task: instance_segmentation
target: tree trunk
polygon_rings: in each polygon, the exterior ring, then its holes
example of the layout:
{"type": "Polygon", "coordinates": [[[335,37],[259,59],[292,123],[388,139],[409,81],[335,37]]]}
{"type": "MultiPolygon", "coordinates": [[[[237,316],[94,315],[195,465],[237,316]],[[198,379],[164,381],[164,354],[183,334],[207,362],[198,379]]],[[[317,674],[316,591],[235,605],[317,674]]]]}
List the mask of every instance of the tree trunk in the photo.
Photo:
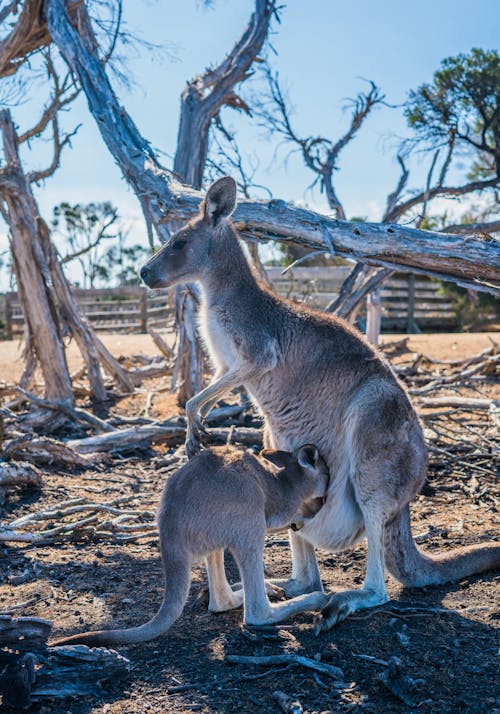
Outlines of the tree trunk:
{"type": "Polygon", "coordinates": [[[11,244],[20,300],[29,336],[30,349],[34,350],[43,374],[47,400],[73,405],[72,387],[68,369],[57,316],[57,310],[51,295],[49,269],[40,240],[36,218],[38,214],[37,207],[29,183],[21,168],[18,151],[17,138],[9,110],[1,110],[0,115],[0,125],[3,135],[4,152],[11,178],[15,185],[15,190],[4,191],[4,199],[6,204],[11,235],[11,244]]]}
{"type": "MultiPolygon", "coordinates": [[[[0,177],[0,190],[7,206],[7,216],[11,232],[11,244],[14,266],[17,278],[19,297],[25,319],[26,331],[24,356],[26,365],[21,384],[26,387],[38,361],[41,367],[46,387],[46,399],[73,405],[72,386],[66,361],[63,338],[66,333],[74,336],[86,364],[92,400],[101,402],[107,398],[100,366],[100,360],[124,390],[133,391],[133,384],[121,366],[100,342],[90,326],[82,315],[65,277],[47,225],[40,216],[28,176],[24,174],[19,159],[17,137],[9,111],[5,110],[0,115],[0,127],[3,131],[4,147],[7,164],[8,180],[4,181],[6,173],[0,177]]],[[[56,417],[52,411],[49,421],[52,428],[62,420],[59,413],[56,417]]]]}

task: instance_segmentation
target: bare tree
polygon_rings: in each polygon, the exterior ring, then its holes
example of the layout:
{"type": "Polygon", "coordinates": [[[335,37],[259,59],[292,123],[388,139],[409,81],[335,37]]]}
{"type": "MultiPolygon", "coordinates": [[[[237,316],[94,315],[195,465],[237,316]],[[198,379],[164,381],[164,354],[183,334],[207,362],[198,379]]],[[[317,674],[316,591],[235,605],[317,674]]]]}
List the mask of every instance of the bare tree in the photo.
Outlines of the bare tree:
{"type": "MultiPolygon", "coordinates": [[[[495,117],[500,107],[492,108],[492,89],[483,90],[481,97],[472,85],[479,82],[471,73],[468,79],[470,87],[469,95],[465,96],[463,76],[455,89],[453,97],[456,103],[453,108],[441,106],[443,100],[438,87],[431,91],[427,85],[411,95],[406,110],[407,115],[420,130],[420,141],[439,137],[441,145],[432,154],[425,187],[420,191],[413,191],[410,197],[404,197],[410,175],[402,155],[397,156],[402,171],[396,187],[388,196],[386,209],[381,219],[382,223],[392,223],[408,216],[413,210],[416,228],[420,228],[427,215],[430,203],[435,197],[469,195],[499,186],[499,144],[494,135],[495,117]],[[482,168],[486,168],[487,177],[472,180],[458,186],[446,185],[446,177],[456,150],[461,144],[468,143],[481,152],[482,168]],[[472,127],[464,128],[456,105],[461,101],[469,107],[475,103],[478,116],[474,131],[481,136],[474,141],[472,127]],[[477,126],[483,119],[483,130],[478,132],[477,126]]],[[[267,66],[265,72],[269,97],[252,102],[252,107],[265,127],[299,150],[305,165],[316,175],[312,185],[319,182],[321,190],[325,192],[330,207],[340,219],[345,219],[345,211],[334,187],[334,172],[338,167],[338,158],[341,151],[354,137],[373,107],[384,102],[385,98],[372,82],[369,92],[359,94],[354,103],[349,130],[336,142],[320,136],[300,137],[293,128],[288,101],[276,75],[267,66]]],[[[390,269],[368,267],[357,264],[343,285],[338,296],[327,309],[343,316],[352,315],[364,297],[368,295],[367,335],[372,342],[377,341],[380,328],[381,308],[379,286],[391,273],[390,269]]],[[[481,56],[480,60],[488,66],[489,78],[494,75],[495,58],[481,56]]],[[[494,230],[497,222],[482,223],[483,230],[494,230]]],[[[462,67],[456,61],[453,68],[454,73],[462,67]]],[[[465,233],[465,229],[453,226],[454,231],[465,233]]],[[[459,61],[466,64],[467,58],[462,56],[459,61]]],[[[448,87],[452,79],[447,76],[448,87]]]]}
{"type": "MultiPolygon", "coordinates": [[[[420,230],[409,226],[343,221],[297,207],[273,198],[268,201],[241,201],[234,215],[235,224],[242,234],[265,241],[274,240],[308,246],[316,250],[327,249],[326,233],[337,254],[375,266],[393,269],[406,269],[453,281],[463,286],[498,294],[500,287],[500,259],[497,246],[479,239],[472,234],[459,239],[454,235],[420,230]]],[[[171,172],[164,168],[115,95],[104,67],[98,60],[92,32],[83,6],[79,7],[78,31],[71,25],[63,0],[44,0],[44,6],[52,38],[66,61],[79,80],[104,141],[136,193],[140,195],[162,239],[169,237],[162,220],[186,220],[197,212],[202,197],[199,192],[181,184],[171,172]]]]}
{"type": "MultiPolygon", "coordinates": [[[[20,386],[28,386],[37,365],[41,366],[46,388],[46,397],[51,401],[67,406],[73,404],[72,388],[64,352],[63,336],[73,336],[77,342],[87,367],[91,397],[98,402],[106,399],[106,392],[100,367],[101,363],[123,388],[132,389],[132,383],[122,368],[100,341],[81,314],[64,275],[59,257],[53,244],[47,224],[43,221],[31,188],[32,184],[50,177],[57,169],[63,148],[68,144],[74,132],[61,136],[58,120],[58,111],[74,100],[78,92],[69,72],[61,82],[52,60],[50,48],[43,51],[48,76],[52,81],[53,89],[51,97],[38,120],[30,129],[18,134],[8,110],[3,110],[0,116],[0,129],[3,137],[4,165],[0,170],[0,203],[2,214],[10,228],[11,248],[20,301],[25,319],[25,369],[20,386]],[[21,164],[18,147],[24,142],[30,141],[44,134],[49,128],[52,132],[53,156],[47,167],[26,173],[21,164]]],[[[41,415],[45,428],[53,428],[60,423],[60,415],[52,411],[41,415]]]]}
{"type": "MultiPolygon", "coordinates": [[[[174,161],[174,172],[186,183],[197,189],[201,189],[207,158],[210,130],[214,121],[219,121],[222,107],[230,107],[248,113],[249,109],[236,92],[236,86],[250,77],[252,65],[258,57],[268,33],[270,20],[277,11],[274,0],[256,0],[254,11],[243,34],[226,57],[218,66],[208,69],[188,82],[181,96],[181,109],[177,145],[174,161]]],[[[178,401],[181,406],[203,387],[203,352],[196,330],[196,289],[192,285],[187,292],[181,285],[175,291],[175,309],[178,343],[174,378],[179,380],[178,401]]]]}

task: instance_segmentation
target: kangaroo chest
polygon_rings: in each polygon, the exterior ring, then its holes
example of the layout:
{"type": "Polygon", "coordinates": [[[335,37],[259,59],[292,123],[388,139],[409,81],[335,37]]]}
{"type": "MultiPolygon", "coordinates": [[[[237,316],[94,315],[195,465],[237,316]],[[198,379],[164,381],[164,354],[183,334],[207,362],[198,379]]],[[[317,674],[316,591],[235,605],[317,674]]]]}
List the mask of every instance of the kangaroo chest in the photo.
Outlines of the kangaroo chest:
{"type": "Polygon", "coordinates": [[[231,370],[237,368],[241,363],[241,359],[237,347],[237,341],[224,318],[224,314],[214,310],[207,310],[205,306],[201,306],[200,315],[199,330],[214,365],[216,369],[231,370]]]}

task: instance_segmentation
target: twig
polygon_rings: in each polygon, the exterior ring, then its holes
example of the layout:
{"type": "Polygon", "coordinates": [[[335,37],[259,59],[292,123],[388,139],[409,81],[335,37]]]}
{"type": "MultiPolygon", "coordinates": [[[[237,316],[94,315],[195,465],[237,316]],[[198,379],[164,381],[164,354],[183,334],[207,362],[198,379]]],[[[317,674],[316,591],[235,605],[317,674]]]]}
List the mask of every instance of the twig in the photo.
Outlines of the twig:
{"type": "Polygon", "coordinates": [[[343,680],[344,675],[341,669],[332,665],[321,662],[296,654],[279,654],[281,655],[258,656],[226,655],[225,660],[230,663],[235,664],[241,664],[261,666],[289,665],[291,664],[313,670],[329,676],[338,680],[343,680]]]}

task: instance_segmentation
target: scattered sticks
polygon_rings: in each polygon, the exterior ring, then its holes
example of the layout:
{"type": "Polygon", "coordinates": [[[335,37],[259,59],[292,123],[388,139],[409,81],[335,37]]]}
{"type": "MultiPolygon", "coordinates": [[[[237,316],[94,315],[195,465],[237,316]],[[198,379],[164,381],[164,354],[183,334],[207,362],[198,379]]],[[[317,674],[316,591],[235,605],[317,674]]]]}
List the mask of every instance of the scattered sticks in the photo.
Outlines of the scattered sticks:
{"type": "Polygon", "coordinates": [[[8,524],[0,524],[0,542],[16,542],[34,545],[44,545],[58,543],[64,541],[104,541],[113,542],[134,541],[144,537],[156,537],[157,531],[153,512],[135,509],[125,510],[121,509],[117,506],[125,501],[121,498],[107,503],[94,503],[81,498],[63,502],[56,507],[28,514],[15,520],[8,524]],[[45,521],[51,524],[46,529],[35,530],[40,523],[45,521]],[[60,525],[53,525],[54,521],[60,525]]]}

